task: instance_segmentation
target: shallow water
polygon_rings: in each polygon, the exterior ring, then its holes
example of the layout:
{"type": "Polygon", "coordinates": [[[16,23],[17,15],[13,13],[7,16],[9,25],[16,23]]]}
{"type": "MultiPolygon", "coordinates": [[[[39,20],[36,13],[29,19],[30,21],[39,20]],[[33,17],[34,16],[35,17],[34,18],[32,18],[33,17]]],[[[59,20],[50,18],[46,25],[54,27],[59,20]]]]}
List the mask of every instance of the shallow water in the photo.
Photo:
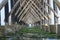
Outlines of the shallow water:
{"type": "Polygon", "coordinates": [[[28,38],[22,37],[24,38],[8,38],[5,40],[60,40],[60,39],[55,39],[51,38],[53,39],[45,38],[28,38]]]}

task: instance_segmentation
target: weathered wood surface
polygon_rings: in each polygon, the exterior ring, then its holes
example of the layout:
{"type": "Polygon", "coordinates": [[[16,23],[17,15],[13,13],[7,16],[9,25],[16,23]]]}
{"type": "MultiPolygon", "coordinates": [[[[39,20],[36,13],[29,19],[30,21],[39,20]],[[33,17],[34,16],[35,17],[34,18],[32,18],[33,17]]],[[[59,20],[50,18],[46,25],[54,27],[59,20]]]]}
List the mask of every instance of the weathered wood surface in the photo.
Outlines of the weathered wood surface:
{"type": "Polygon", "coordinates": [[[3,0],[0,5],[0,11],[3,7],[4,6],[5,6],[8,1],[9,0],[3,0]]]}
{"type": "Polygon", "coordinates": [[[59,8],[60,10],[60,2],[57,1],[59,0],[53,0],[57,5],[59,8]]]}

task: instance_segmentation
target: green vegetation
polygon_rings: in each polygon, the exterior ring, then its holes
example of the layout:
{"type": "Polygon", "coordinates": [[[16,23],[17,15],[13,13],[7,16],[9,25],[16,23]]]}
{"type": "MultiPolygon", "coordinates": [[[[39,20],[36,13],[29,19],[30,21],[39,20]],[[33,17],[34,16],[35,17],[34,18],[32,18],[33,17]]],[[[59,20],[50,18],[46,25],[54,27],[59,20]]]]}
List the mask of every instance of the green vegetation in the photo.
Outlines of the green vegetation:
{"type": "Polygon", "coordinates": [[[47,33],[39,29],[35,28],[23,28],[19,30],[18,33],[35,33],[42,34],[45,33],[43,34],[47,33]]]}
{"type": "Polygon", "coordinates": [[[0,37],[0,40],[6,40],[6,38],[4,37],[0,37]]]}
{"type": "Polygon", "coordinates": [[[24,34],[28,33],[37,34],[38,36],[51,38],[54,37],[52,38],[56,38],[58,36],[55,34],[51,34],[48,32],[46,32],[40,29],[41,28],[36,28],[34,27],[32,28],[23,28],[21,29],[17,32],[15,33],[20,34],[20,33],[24,34]]]}
{"type": "Polygon", "coordinates": [[[15,34],[16,33],[12,33],[10,32],[6,34],[9,36],[14,36],[15,34]]]}
{"type": "MultiPolygon", "coordinates": [[[[41,37],[42,38],[43,37],[43,38],[57,38],[57,35],[56,34],[51,34],[51,33],[41,30],[40,28],[37,27],[31,27],[30,29],[29,27],[22,27],[21,29],[15,32],[15,33],[9,32],[9,33],[7,33],[7,36],[10,36],[13,37],[13,39],[12,40],[19,40],[19,38],[24,36],[25,37],[37,38],[37,39],[41,37]],[[15,38],[14,38],[15,37],[15,38]]],[[[5,38],[4,37],[0,38],[0,40],[6,40],[7,39],[7,37],[5,38]]]]}

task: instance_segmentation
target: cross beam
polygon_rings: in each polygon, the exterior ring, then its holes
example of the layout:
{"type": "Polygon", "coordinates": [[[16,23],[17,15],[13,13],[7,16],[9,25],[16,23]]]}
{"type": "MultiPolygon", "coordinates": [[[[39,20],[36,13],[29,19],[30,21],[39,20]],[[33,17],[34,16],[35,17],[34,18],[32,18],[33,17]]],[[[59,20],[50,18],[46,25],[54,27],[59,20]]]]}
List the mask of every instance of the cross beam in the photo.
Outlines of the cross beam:
{"type": "Polygon", "coordinates": [[[50,9],[54,14],[58,19],[58,15],[50,6],[50,5],[45,2],[44,2],[50,9]]]}
{"type": "Polygon", "coordinates": [[[60,10],[60,2],[57,1],[59,0],[53,0],[59,8],[60,10]]]}
{"type": "Polygon", "coordinates": [[[5,6],[8,1],[9,0],[3,0],[0,5],[0,11],[4,5],[5,6]]]}

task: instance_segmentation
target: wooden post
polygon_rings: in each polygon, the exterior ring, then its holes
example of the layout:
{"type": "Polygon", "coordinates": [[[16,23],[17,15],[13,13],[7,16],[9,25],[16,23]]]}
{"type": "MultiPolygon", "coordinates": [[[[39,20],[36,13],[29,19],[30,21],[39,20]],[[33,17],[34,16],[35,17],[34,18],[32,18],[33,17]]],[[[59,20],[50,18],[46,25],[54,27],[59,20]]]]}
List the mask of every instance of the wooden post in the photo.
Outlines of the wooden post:
{"type": "MultiPolygon", "coordinates": [[[[57,27],[58,19],[54,14],[54,22],[56,30],[56,35],[58,30],[57,28],[58,26],[57,27]]],[[[53,0],[53,7],[56,12],[57,12],[57,6],[53,0]]]]}

